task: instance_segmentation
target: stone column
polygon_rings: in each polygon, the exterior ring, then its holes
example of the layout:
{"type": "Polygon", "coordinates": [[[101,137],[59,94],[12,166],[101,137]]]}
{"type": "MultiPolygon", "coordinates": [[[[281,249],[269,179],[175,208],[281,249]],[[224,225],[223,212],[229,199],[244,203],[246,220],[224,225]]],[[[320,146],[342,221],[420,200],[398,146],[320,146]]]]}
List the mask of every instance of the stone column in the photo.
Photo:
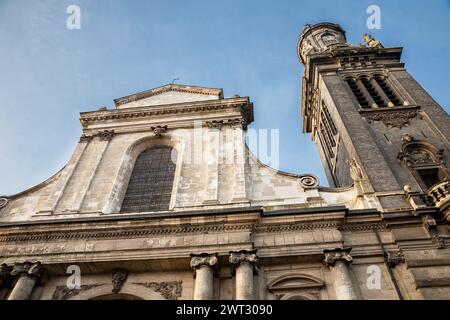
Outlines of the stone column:
{"type": "Polygon", "coordinates": [[[257,261],[256,250],[247,251],[245,250],[235,252],[230,252],[229,262],[234,266],[236,277],[236,300],[251,300],[255,299],[255,293],[253,277],[256,270],[256,265],[257,261]]]}
{"type": "Polygon", "coordinates": [[[394,107],[394,104],[391,102],[389,98],[380,86],[377,81],[373,78],[371,78],[370,81],[372,85],[376,91],[380,96],[386,103],[388,107],[394,107]]]}
{"type": "Polygon", "coordinates": [[[9,269],[7,265],[6,264],[2,264],[1,266],[0,264],[0,288],[3,288],[5,286],[7,279],[9,275],[9,269]]]}
{"type": "Polygon", "coordinates": [[[8,298],[8,300],[25,300],[29,299],[36,282],[39,280],[43,272],[43,268],[40,262],[34,263],[24,262],[26,263],[16,263],[11,273],[12,276],[18,276],[13,289],[11,293],[8,298]]]}
{"type": "Polygon", "coordinates": [[[369,107],[376,108],[380,107],[375,103],[375,102],[370,94],[360,79],[359,78],[356,80],[356,84],[358,88],[361,92],[366,100],[368,101],[369,107]]]}
{"type": "Polygon", "coordinates": [[[194,296],[194,300],[213,300],[213,286],[214,274],[218,264],[217,265],[218,259],[217,254],[191,254],[191,266],[194,270],[195,283],[194,296]]]}
{"type": "Polygon", "coordinates": [[[330,268],[332,275],[336,292],[336,300],[359,300],[358,294],[354,285],[352,282],[349,267],[348,269],[348,264],[352,262],[352,258],[349,253],[351,251],[351,248],[346,249],[324,250],[324,258],[323,262],[330,268]]]}

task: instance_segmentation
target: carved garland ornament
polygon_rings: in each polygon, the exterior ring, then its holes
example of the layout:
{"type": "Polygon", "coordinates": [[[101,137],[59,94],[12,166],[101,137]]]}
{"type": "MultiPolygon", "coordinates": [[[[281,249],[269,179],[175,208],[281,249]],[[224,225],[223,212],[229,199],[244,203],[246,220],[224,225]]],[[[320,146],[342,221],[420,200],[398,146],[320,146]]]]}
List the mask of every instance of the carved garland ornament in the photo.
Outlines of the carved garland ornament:
{"type": "Polygon", "coordinates": [[[89,135],[83,134],[80,138],[79,142],[88,142],[92,141],[95,137],[99,137],[99,139],[105,141],[109,141],[114,137],[115,133],[115,131],[113,130],[102,130],[104,131],[99,131],[98,133],[93,135],[89,135]]]}
{"type": "Polygon", "coordinates": [[[385,126],[390,127],[401,128],[410,124],[410,119],[415,118],[418,114],[417,110],[413,110],[411,111],[390,111],[382,112],[364,113],[363,115],[367,120],[370,123],[374,121],[379,123],[379,121],[383,122],[385,126]]]}
{"type": "Polygon", "coordinates": [[[80,288],[69,289],[66,285],[61,286],[57,286],[53,294],[51,299],[54,300],[65,300],[69,299],[74,296],[78,295],[81,292],[97,287],[101,286],[103,285],[94,284],[90,285],[81,285],[80,288]]]}
{"type": "Polygon", "coordinates": [[[139,283],[132,283],[136,285],[140,285],[151,289],[161,294],[165,299],[170,300],[177,300],[180,296],[181,298],[182,290],[182,281],[167,281],[163,282],[159,282],[139,283]]]}

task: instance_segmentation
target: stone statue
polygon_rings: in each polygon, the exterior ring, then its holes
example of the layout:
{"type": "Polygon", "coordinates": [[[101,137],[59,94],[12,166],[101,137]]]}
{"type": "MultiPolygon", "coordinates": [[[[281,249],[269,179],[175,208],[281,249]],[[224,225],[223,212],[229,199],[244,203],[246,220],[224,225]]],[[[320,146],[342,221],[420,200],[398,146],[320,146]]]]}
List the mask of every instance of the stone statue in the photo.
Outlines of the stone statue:
{"type": "Polygon", "coordinates": [[[355,181],[359,181],[364,180],[364,176],[362,171],[357,162],[355,159],[352,159],[348,161],[348,162],[350,166],[350,174],[351,178],[355,181]]]}
{"type": "Polygon", "coordinates": [[[373,48],[384,48],[380,41],[375,39],[370,35],[365,33],[363,36],[364,41],[367,45],[368,47],[373,48]]]}

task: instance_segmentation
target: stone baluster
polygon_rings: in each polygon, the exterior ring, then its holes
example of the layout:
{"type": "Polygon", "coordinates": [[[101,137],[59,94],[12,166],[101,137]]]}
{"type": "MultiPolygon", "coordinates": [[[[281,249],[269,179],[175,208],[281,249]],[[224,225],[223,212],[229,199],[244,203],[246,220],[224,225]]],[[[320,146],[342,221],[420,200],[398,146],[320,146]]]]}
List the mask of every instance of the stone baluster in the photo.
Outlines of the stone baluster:
{"type": "Polygon", "coordinates": [[[355,286],[352,281],[349,266],[353,259],[349,253],[351,251],[351,247],[347,249],[324,250],[324,264],[329,267],[333,278],[336,295],[336,300],[355,300],[359,299],[355,286]]]}
{"type": "Polygon", "coordinates": [[[43,268],[40,262],[32,263],[27,262],[23,263],[16,263],[10,275],[17,277],[14,287],[11,293],[8,298],[8,300],[28,300],[36,283],[36,282],[40,280],[43,272],[43,268]]]}
{"type": "Polygon", "coordinates": [[[218,259],[217,254],[191,254],[191,261],[190,265],[194,270],[195,283],[194,296],[194,300],[213,300],[213,286],[214,274],[217,268],[218,264],[218,259]]]}
{"type": "Polygon", "coordinates": [[[251,300],[255,299],[255,293],[253,277],[257,270],[256,268],[257,260],[256,250],[247,251],[243,249],[242,251],[230,252],[229,262],[234,266],[236,277],[236,300],[251,300]]]}

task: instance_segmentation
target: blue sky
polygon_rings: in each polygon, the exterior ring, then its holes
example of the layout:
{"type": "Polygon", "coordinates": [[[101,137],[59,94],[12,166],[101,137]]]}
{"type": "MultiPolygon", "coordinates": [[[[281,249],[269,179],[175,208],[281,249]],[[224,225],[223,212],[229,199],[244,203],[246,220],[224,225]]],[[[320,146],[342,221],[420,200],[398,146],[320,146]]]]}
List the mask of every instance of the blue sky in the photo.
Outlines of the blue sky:
{"type": "Polygon", "coordinates": [[[10,195],[41,182],[62,168],[68,160],[81,134],[78,112],[95,110],[102,106],[114,107],[112,99],[172,82],[175,77],[181,80],[177,83],[223,88],[226,96],[237,94],[250,97],[255,106],[255,121],[250,128],[280,129],[280,169],[296,173],[313,173],[319,176],[322,185],[327,185],[318,153],[308,134],[303,134],[301,128],[300,103],[302,67],[297,59],[296,48],[298,37],[305,24],[326,21],[338,23],[347,31],[348,42],[362,43],[362,33],[369,32],[386,46],[405,46],[403,58],[408,70],[448,112],[450,103],[450,91],[448,86],[450,41],[450,0],[421,1],[210,1],[70,0],[0,0],[0,173],[0,195],[10,195]],[[366,30],[366,9],[371,3],[381,7],[382,28],[378,30],[366,30]],[[81,30],[67,30],[66,25],[66,9],[71,3],[81,7],[81,30]]]}

